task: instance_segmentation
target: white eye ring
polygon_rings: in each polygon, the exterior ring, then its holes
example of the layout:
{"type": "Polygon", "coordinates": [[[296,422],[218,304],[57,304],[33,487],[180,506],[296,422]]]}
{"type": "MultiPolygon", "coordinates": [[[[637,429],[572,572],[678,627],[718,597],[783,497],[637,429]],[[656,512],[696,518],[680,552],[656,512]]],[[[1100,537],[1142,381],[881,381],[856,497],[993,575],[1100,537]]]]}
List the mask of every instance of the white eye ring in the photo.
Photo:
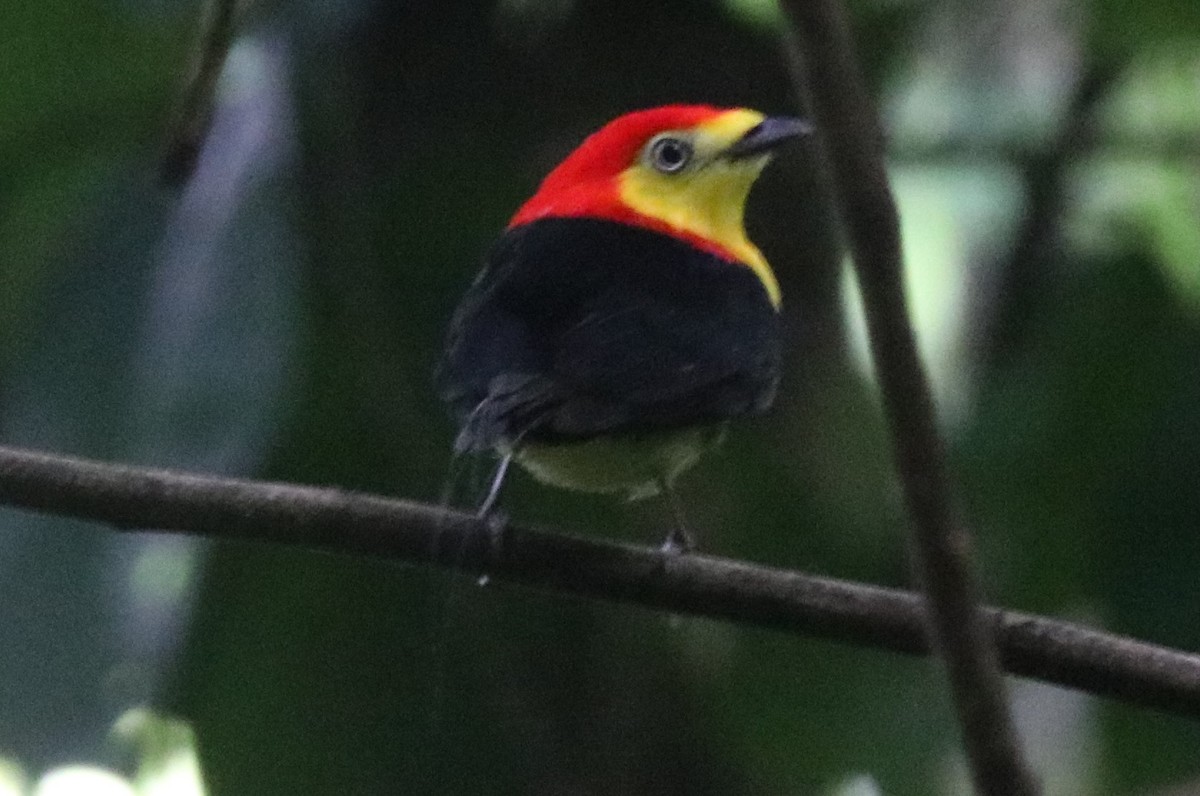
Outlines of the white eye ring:
{"type": "Polygon", "coordinates": [[[676,173],[684,169],[692,160],[694,153],[692,145],[685,140],[670,136],[663,136],[652,143],[649,150],[649,156],[650,164],[657,170],[666,174],[676,173]]]}

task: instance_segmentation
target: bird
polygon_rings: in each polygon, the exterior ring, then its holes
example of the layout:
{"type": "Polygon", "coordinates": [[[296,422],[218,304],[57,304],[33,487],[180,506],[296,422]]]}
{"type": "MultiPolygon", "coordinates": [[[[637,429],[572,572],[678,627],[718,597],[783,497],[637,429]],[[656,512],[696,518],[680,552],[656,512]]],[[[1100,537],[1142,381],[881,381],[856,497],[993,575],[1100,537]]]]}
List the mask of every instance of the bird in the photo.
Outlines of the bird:
{"type": "Polygon", "coordinates": [[[546,484],[571,490],[622,495],[633,501],[665,492],[676,516],[662,549],[679,552],[695,548],[674,487],[676,478],[723,438],[729,420],[765,412],[776,397],[781,370],[780,288],[770,265],[745,233],[744,214],[750,189],[778,147],[811,131],[805,120],[747,109],[677,104],[626,113],[603,125],[549,172],[534,193],[510,219],[451,318],[435,376],[437,390],[458,424],[455,453],[494,452],[499,462],[478,513],[491,517],[512,461],[546,484]]]}

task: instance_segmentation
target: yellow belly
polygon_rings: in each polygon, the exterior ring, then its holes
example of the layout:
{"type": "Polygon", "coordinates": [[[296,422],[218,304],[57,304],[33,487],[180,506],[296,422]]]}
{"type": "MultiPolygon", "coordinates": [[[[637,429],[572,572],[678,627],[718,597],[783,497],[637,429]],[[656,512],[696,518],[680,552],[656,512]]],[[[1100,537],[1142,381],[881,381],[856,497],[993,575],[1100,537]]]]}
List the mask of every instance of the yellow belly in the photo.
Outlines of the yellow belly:
{"type": "Polygon", "coordinates": [[[632,500],[653,496],[672,483],[678,475],[695,464],[703,453],[718,444],[724,436],[725,426],[723,425],[601,438],[575,443],[553,444],[524,444],[515,454],[515,460],[541,482],[562,488],[593,493],[624,493],[632,500]]]}

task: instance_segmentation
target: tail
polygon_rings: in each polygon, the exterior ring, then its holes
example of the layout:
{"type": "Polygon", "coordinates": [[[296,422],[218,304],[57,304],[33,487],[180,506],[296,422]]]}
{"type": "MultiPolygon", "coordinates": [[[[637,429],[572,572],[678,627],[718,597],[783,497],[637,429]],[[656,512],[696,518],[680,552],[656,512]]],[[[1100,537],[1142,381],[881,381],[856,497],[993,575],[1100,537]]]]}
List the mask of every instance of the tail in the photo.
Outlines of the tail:
{"type": "Polygon", "coordinates": [[[554,383],[540,376],[524,374],[495,376],[489,384],[487,395],[474,406],[464,419],[454,444],[456,454],[514,448],[519,440],[545,423],[557,407],[563,403],[565,396],[554,383]]]}

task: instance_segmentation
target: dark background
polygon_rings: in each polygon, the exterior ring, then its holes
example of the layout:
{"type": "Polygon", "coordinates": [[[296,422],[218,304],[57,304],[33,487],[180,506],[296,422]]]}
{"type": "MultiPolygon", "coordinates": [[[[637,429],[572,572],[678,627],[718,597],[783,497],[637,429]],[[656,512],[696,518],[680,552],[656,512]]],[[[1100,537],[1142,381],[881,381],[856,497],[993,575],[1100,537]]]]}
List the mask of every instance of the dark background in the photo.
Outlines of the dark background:
{"type": "MultiPolygon", "coordinates": [[[[796,114],[778,15],[768,0],[492,0],[488,2],[260,2],[249,7],[220,86],[214,126],[192,182],[176,191],[156,179],[166,131],[194,48],[196,6],[167,0],[45,0],[0,8],[0,441],[115,460],[330,485],[436,501],[444,495],[452,429],[429,384],[445,322],[492,238],[545,172],[589,131],[624,110],[691,100],[796,114]]],[[[920,794],[965,792],[945,690],[931,662],[623,606],[598,605],[419,568],[258,546],[117,535],[107,528],[0,510],[0,752],[32,779],[63,764],[85,762],[129,772],[139,756],[108,727],[132,705],[190,721],[210,794],[875,794],[920,794]]],[[[1185,649],[1200,649],[1200,8],[1186,1],[855,2],[860,51],[886,121],[918,325],[990,602],[1075,619],[1185,649]]],[[[752,195],[749,225],[784,285],[789,368],[776,411],[735,427],[725,447],[680,483],[703,548],[712,553],[891,585],[909,584],[905,527],[852,303],[811,141],[780,157],[752,195]]],[[[1014,681],[1018,719],[1050,794],[1140,794],[1200,776],[1200,724],[1014,681]]],[[[653,544],[663,535],[664,507],[556,493],[516,476],[506,506],[520,521],[653,544]]],[[[471,466],[452,499],[471,503],[471,466]]]]}

